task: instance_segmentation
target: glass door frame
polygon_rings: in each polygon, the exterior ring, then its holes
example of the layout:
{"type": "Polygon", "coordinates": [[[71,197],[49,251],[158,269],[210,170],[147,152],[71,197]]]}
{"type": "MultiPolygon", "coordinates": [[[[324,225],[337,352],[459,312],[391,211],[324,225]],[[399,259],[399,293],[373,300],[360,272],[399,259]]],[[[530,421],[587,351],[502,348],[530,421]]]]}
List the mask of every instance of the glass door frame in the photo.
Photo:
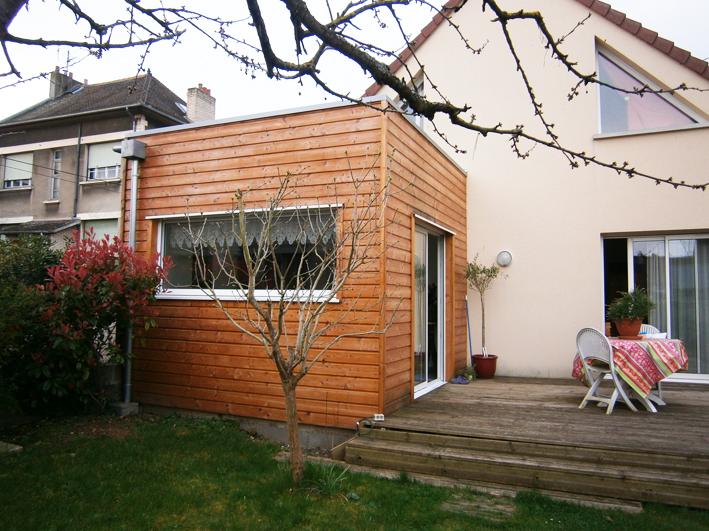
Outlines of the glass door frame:
{"type": "MultiPolygon", "coordinates": [[[[431,380],[427,379],[420,383],[416,383],[415,377],[416,373],[416,345],[417,335],[415,322],[419,317],[414,301],[413,325],[412,329],[413,349],[412,370],[414,389],[414,399],[419,397],[445,384],[446,336],[446,242],[446,232],[439,230],[427,223],[420,223],[418,219],[415,225],[414,235],[423,234],[427,237],[425,250],[427,261],[429,257],[429,236],[434,236],[437,240],[437,273],[436,278],[437,288],[436,292],[437,300],[437,321],[435,325],[437,360],[436,373],[438,377],[431,380]]],[[[424,337],[428,337],[430,322],[427,307],[424,321],[428,324],[424,337]]],[[[414,238],[414,269],[416,268],[415,259],[417,255],[416,238],[414,238]]],[[[426,267],[426,286],[428,286],[431,280],[428,276],[428,267],[426,267]]],[[[425,355],[428,359],[428,345],[426,341],[425,355]]],[[[414,270],[414,286],[416,282],[416,274],[414,270]]]]}

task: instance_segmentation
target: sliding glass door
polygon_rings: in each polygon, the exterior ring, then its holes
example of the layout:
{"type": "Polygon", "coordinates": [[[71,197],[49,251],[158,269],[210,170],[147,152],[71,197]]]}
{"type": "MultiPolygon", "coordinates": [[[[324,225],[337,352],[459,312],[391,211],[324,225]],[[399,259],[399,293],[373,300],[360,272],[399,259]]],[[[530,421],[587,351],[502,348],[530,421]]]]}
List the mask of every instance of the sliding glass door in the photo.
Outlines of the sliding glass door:
{"type": "Polygon", "coordinates": [[[628,249],[631,254],[629,261],[629,286],[644,287],[658,306],[649,317],[649,323],[662,331],[668,332],[668,336],[682,340],[690,358],[688,372],[709,375],[709,236],[693,236],[672,236],[628,239],[628,249]]]}
{"type": "Polygon", "coordinates": [[[417,227],[415,234],[415,251],[414,255],[415,281],[414,326],[414,396],[417,397],[441,385],[444,381],[444,304],[445,299],[444,286],[444,236],[422,227],[417,227]]]}

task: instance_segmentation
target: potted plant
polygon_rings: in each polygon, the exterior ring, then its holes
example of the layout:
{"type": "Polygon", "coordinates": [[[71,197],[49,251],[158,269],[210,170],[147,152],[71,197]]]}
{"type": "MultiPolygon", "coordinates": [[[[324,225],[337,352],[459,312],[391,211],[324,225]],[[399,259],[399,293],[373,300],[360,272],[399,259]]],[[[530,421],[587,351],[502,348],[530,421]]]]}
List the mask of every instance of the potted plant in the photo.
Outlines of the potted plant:
{"type": "Polygon", "coordinates": [[[637,338],[644,318],[648,317],[650,312],[657,306],[650,298],[645,289],[641,288],[636,288],[635,290],[627,292],[620,292],[620,297],[616,298],[608,305],[607,314],[607,320],[615,323],[618,333],[620,337],[630,337],[637,338]]]}
{"type": "Polygon", "coordinates": [[[501,275],[501,269],[493,263],[491,266],[484,266],[478,262],[478,255],[476,255],[472,262],[468,263],[465,270],[465,276],[468,282],[469,287],[480,294],[481,308],[482,312],[481,316],[482,332],[482,354],[472,354],[472,362],[478,378],[491,378],[495,375],[497,355],[488,355],[486,347],[485,302],[485,293],[491,286],[494,280],[501,275]]]}

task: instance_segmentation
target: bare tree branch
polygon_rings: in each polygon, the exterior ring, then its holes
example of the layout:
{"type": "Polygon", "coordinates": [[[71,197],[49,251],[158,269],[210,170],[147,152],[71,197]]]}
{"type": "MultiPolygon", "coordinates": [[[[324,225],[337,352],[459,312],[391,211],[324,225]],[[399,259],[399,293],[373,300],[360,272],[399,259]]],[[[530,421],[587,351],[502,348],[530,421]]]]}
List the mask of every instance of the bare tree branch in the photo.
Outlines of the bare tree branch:
{"type": "MultiPolygon", "coordinates": [[[[516,47],[510,28],[514,24],[532,24],[539,30],[543,44],[557,61],[576,79],[568,94],[569,99],[576,97],[582,87],[593,84],[630,94],[671,94],[678,91],[707,90],[681,84],[672,88],[659,88],[639,83],[638,87],[618,87],[601,80],[596,72],[584,73],[562,49],[564,41],[587,22],[588,17],[581,20],[565,34],[555,39],[540,12],[520,10],[509,12],[501,8],[497,0],[481,0],[482,11],[490,10],[506,41],[543,133],[540,137],[527,133],[523,125],[480,124],[468,103],[454,102],[438,87],[416,55],[417,43],[411,40],[402,27],[398,10],[410,4],[412,0],[357,0],[345,5],[342,11],[334,14],[328,1],[326,20],[320,21],[304,0],[280,0],[287,10],[288,22],[293,29],[294,46],[291,54],[278,53],[273,45],[273,30],[262,14],[261,0],[246,0],[249,19],[228,21],[183,7],[150,6],[138,0],[122,0],[128,9],[128,17],[106,23],[99,22],[97,17],[83,9],[76,0],[54,0],[60,6],[70,10],[78,24],[88,24],[89,34],[84,40],[64,39],[32,39],[9,33],[8,27],[27,0],[0,0],[0,39],[9,70],[0,76],[20,76],[19,70],[13,62],[6,44],[82,47],[99,56],[112,49],[151,45],[163,41],[177,43],[188,29],[200,34],[216,47],[240,63],[249,72],[263,71],[270,77],[281,79],[310,79],[329,94],[351,101],[362,99],[337,89],[320,70],[320,61],[331,50],[360,67],[379,85],[391,88],[406,107],[406,113],[421,116],[432,122],[438,117],[444,117],[454,125],[484,135],[509,136],[514,154],[525,159],[530,153],[519,146],[522,139],[561,152],[572,168],[591,164],[610,169],[627,176],[647,178],[658,184],[705,190],[709,183],[689,183],[669,177],[655,176],[638,171],[632,165],[601,161],[565,144],[554,131],[554,124],[543,115],[543,103],[536,96],[516,47]],[[404,54],[421,73],[432,92],[427,95],[419,94],[413,82],[418,73],[393,51],[377,44],[373,38],[361,39],[355,34],[368,18],[373,17],[382,31],[392,25],[404,45],[404,54]],[[390,68],[391,62],[404,68],[404,77],[390,68]]],[[[440,23],[448,25],[459,37],[470,54],[480,54],[488,43],[474,47],[452,18],[459,10],[472,8],[466,0],[453,7],[435,8],[426,0],[416,0],[418,4],[430,7],[440,23]]],[[[434,131],[453,148],[461,151],[444,136],[434,122],[434,131]]]]}

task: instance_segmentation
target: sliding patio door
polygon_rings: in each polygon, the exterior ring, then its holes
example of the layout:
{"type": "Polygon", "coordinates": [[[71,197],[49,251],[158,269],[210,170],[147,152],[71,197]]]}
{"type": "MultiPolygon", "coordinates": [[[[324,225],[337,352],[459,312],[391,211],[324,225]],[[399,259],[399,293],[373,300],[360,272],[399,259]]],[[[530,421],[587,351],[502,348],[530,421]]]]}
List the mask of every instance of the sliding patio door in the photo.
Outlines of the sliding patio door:
{"type": "Polygon", "coordinates": [[[445,299],[444,286],[444,236],[418,226],[415,232],[414,268],[415,272],[414,318],[414,397],[420,396],[444,383],[444,303],[445,299]]]}
{"type": "Polygon", "coordinates": [[[628,285],[645,288],[658,306],[651,314],[648,322],[673,338],[682,339],[689,356],[689,373],[709,376],[709,236],[691,237],[683,236],[672,236],[628,239],[629,262],[628,275],[628,285]]]}

